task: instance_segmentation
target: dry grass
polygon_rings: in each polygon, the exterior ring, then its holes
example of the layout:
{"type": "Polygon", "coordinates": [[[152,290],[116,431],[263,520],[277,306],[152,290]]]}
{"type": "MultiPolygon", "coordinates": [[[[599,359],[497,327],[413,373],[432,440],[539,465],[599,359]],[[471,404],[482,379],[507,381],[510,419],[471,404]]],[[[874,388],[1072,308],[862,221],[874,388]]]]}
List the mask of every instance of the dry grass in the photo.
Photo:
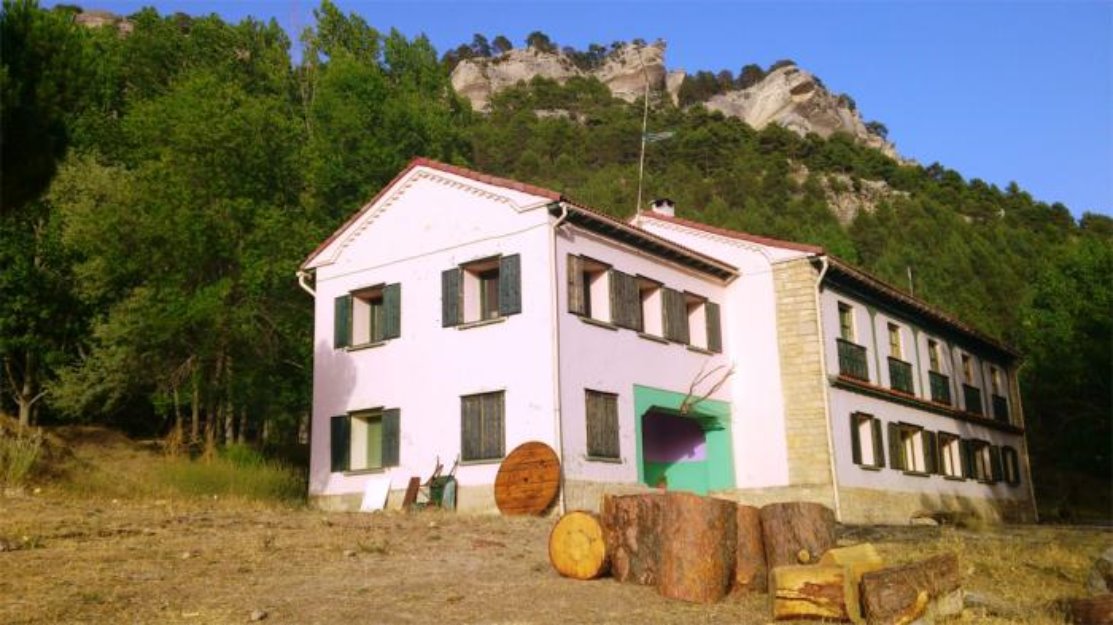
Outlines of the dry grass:
{"type": "MultiPolygon", "coordinates": [[[[2,623],[244,623],[256,608],[268,611],[267,623],[631,623],[768,623],[766,596],[733,598],[713,606],[698,606],[662,599],[652,589],[603,580],[580,582],[559,578],[548,564],[546,541],[553,519],[515,519],[430,512],[410,515],[397,513],[353,514],[324,513],[303,507],[224,497],[121,495],[126,489],[105,485],[110,476],[163,462],[156,454],[116,440],[95,447],[115,450],[77,483],[49,483],[38,494],[0,499],[0,540],[16,545],[16,550],[0,552],[0,614],[2,623]]],[[[1082,595],[1091,560],[1113,540],[1113,535],[1099,530],[1036,527],[1006,528],[977,532],[947,528],[852,528],[843,533],[842,542],[873,541],[886,559],[896,563],[950,550],[960,554],[966,587],[1016,606],[1016,618],[995,620],[969,609],[960,621],[982,623],[1020,622],[1032,625],[1061,622],[1049,604],[1062,597],[1082,595]]]]}

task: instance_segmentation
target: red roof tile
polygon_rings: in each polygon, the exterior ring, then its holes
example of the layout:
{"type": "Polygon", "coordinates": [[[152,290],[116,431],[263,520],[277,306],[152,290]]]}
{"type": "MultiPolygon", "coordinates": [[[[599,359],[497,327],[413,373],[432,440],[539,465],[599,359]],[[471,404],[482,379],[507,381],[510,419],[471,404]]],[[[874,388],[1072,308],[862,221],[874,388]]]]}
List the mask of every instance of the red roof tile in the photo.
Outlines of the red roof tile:
{"type": "Polygon", "coordinates": [[[777,247],[814,254],[825,254],[824,248],[812,245],[780,240],[751,234],[735,230],[716,227],[690,220],[642,210],[639,215],[654,219],[687,227],[734,239],[741,240],[768,246],[777,247]]]}

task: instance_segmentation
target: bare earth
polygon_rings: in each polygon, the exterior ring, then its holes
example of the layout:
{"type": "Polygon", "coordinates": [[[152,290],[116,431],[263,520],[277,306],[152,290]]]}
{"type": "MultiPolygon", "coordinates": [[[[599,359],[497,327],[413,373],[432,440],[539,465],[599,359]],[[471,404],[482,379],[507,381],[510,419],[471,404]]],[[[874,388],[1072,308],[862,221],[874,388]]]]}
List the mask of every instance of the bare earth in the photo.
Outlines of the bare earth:
{"type": "MultiPolygon", "coordinates": [[[[329,624],[352,623],[768,623],[768,596],[734,597],[713,606],[692,605],[660,598],[652,588],[621,584],[607,578],[587,583],[560,578],[547,562],[547,536],[555,519],[457,515],[445,512],[348,514],[249,502],[206,499],[116,499],[82,496],[47,484],[40,493],[0,497],[0,623],[245,623],[256,609],[266,611],[265,623],[329,624]]],[[[1099,529],[1015,527],[973,531],[933,527],[898,528],[844,528],[840,543],[873,542],[887,560],[896,563],[947,551],[959,553],[966,588],[1015,607],[1017,612],[1005,618],[990,617],[978,610],[967,610],[958,623],[1062,623],[1055,600],[1083,595],[1092,560],[1113,542],[1113,534],[1099,529]]]]}

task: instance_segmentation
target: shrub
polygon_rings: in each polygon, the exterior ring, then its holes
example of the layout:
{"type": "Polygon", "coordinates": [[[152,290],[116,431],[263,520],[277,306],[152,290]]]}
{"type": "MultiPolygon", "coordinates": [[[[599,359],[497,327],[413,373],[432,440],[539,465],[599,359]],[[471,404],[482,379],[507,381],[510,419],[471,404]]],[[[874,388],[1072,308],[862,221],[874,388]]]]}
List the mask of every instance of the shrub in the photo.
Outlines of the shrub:
{"type": "Polygon", "coordinates": [[[157,490],[188,496],[221,496],[265,501],[298,502],[304,499],[306,490],[305,478],[302,473],[283,464],[267,461],[257,452],[245,446],[234,446],[211,461],[168,460],[155,467],[153,479],[156,483],[157,490]]]}
{"type": "Polygon", "coordinates": [[[22,486],[41,455],[43,447],[43,438],[41,430],[33,431],[23,430],[13,433],[0,429],[0,489],[7,488],[16,488],[22,486]]]}

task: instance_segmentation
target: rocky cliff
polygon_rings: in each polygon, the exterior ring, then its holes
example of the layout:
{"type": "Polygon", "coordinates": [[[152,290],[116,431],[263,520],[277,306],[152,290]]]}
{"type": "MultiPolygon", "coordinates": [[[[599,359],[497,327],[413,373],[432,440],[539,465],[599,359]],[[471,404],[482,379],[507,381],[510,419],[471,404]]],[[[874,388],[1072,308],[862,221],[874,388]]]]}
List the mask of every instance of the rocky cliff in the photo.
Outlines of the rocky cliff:
{"type": "MultiPolygon", "coordinates": [[[[610,88],[614,96],[631,102],[644,93],[647,77],[652,94],[667,96],[675,106],[685,75],[683,70],[666,70],[664,57],[666,43],[659,41],[649,45],[626,44],[612,51],[599,66],[591,69],[581,69],[562,53],[541,51],[534,48],[514,49],[495,57],[466,59],[458,64],[452,73],[452,83],[457,92],[468,99],[476,110],[486,111],[492,96],[503,89],[539,76],[562,83],[575,76],[594,77],[610,88]]],[[[786,65],[770,72],[759,82],[745,89],[729,91],[711,97],[705,104],[708,108],[745,121],[758,130],[774,122],[802,135],[812,132],[827,137],[836,132],[848,133],[859,141],[897,158],[895,147],[884,138],[870,131],[849,99],[832,94],[811,74],[793,65],[786,65]]]]}

